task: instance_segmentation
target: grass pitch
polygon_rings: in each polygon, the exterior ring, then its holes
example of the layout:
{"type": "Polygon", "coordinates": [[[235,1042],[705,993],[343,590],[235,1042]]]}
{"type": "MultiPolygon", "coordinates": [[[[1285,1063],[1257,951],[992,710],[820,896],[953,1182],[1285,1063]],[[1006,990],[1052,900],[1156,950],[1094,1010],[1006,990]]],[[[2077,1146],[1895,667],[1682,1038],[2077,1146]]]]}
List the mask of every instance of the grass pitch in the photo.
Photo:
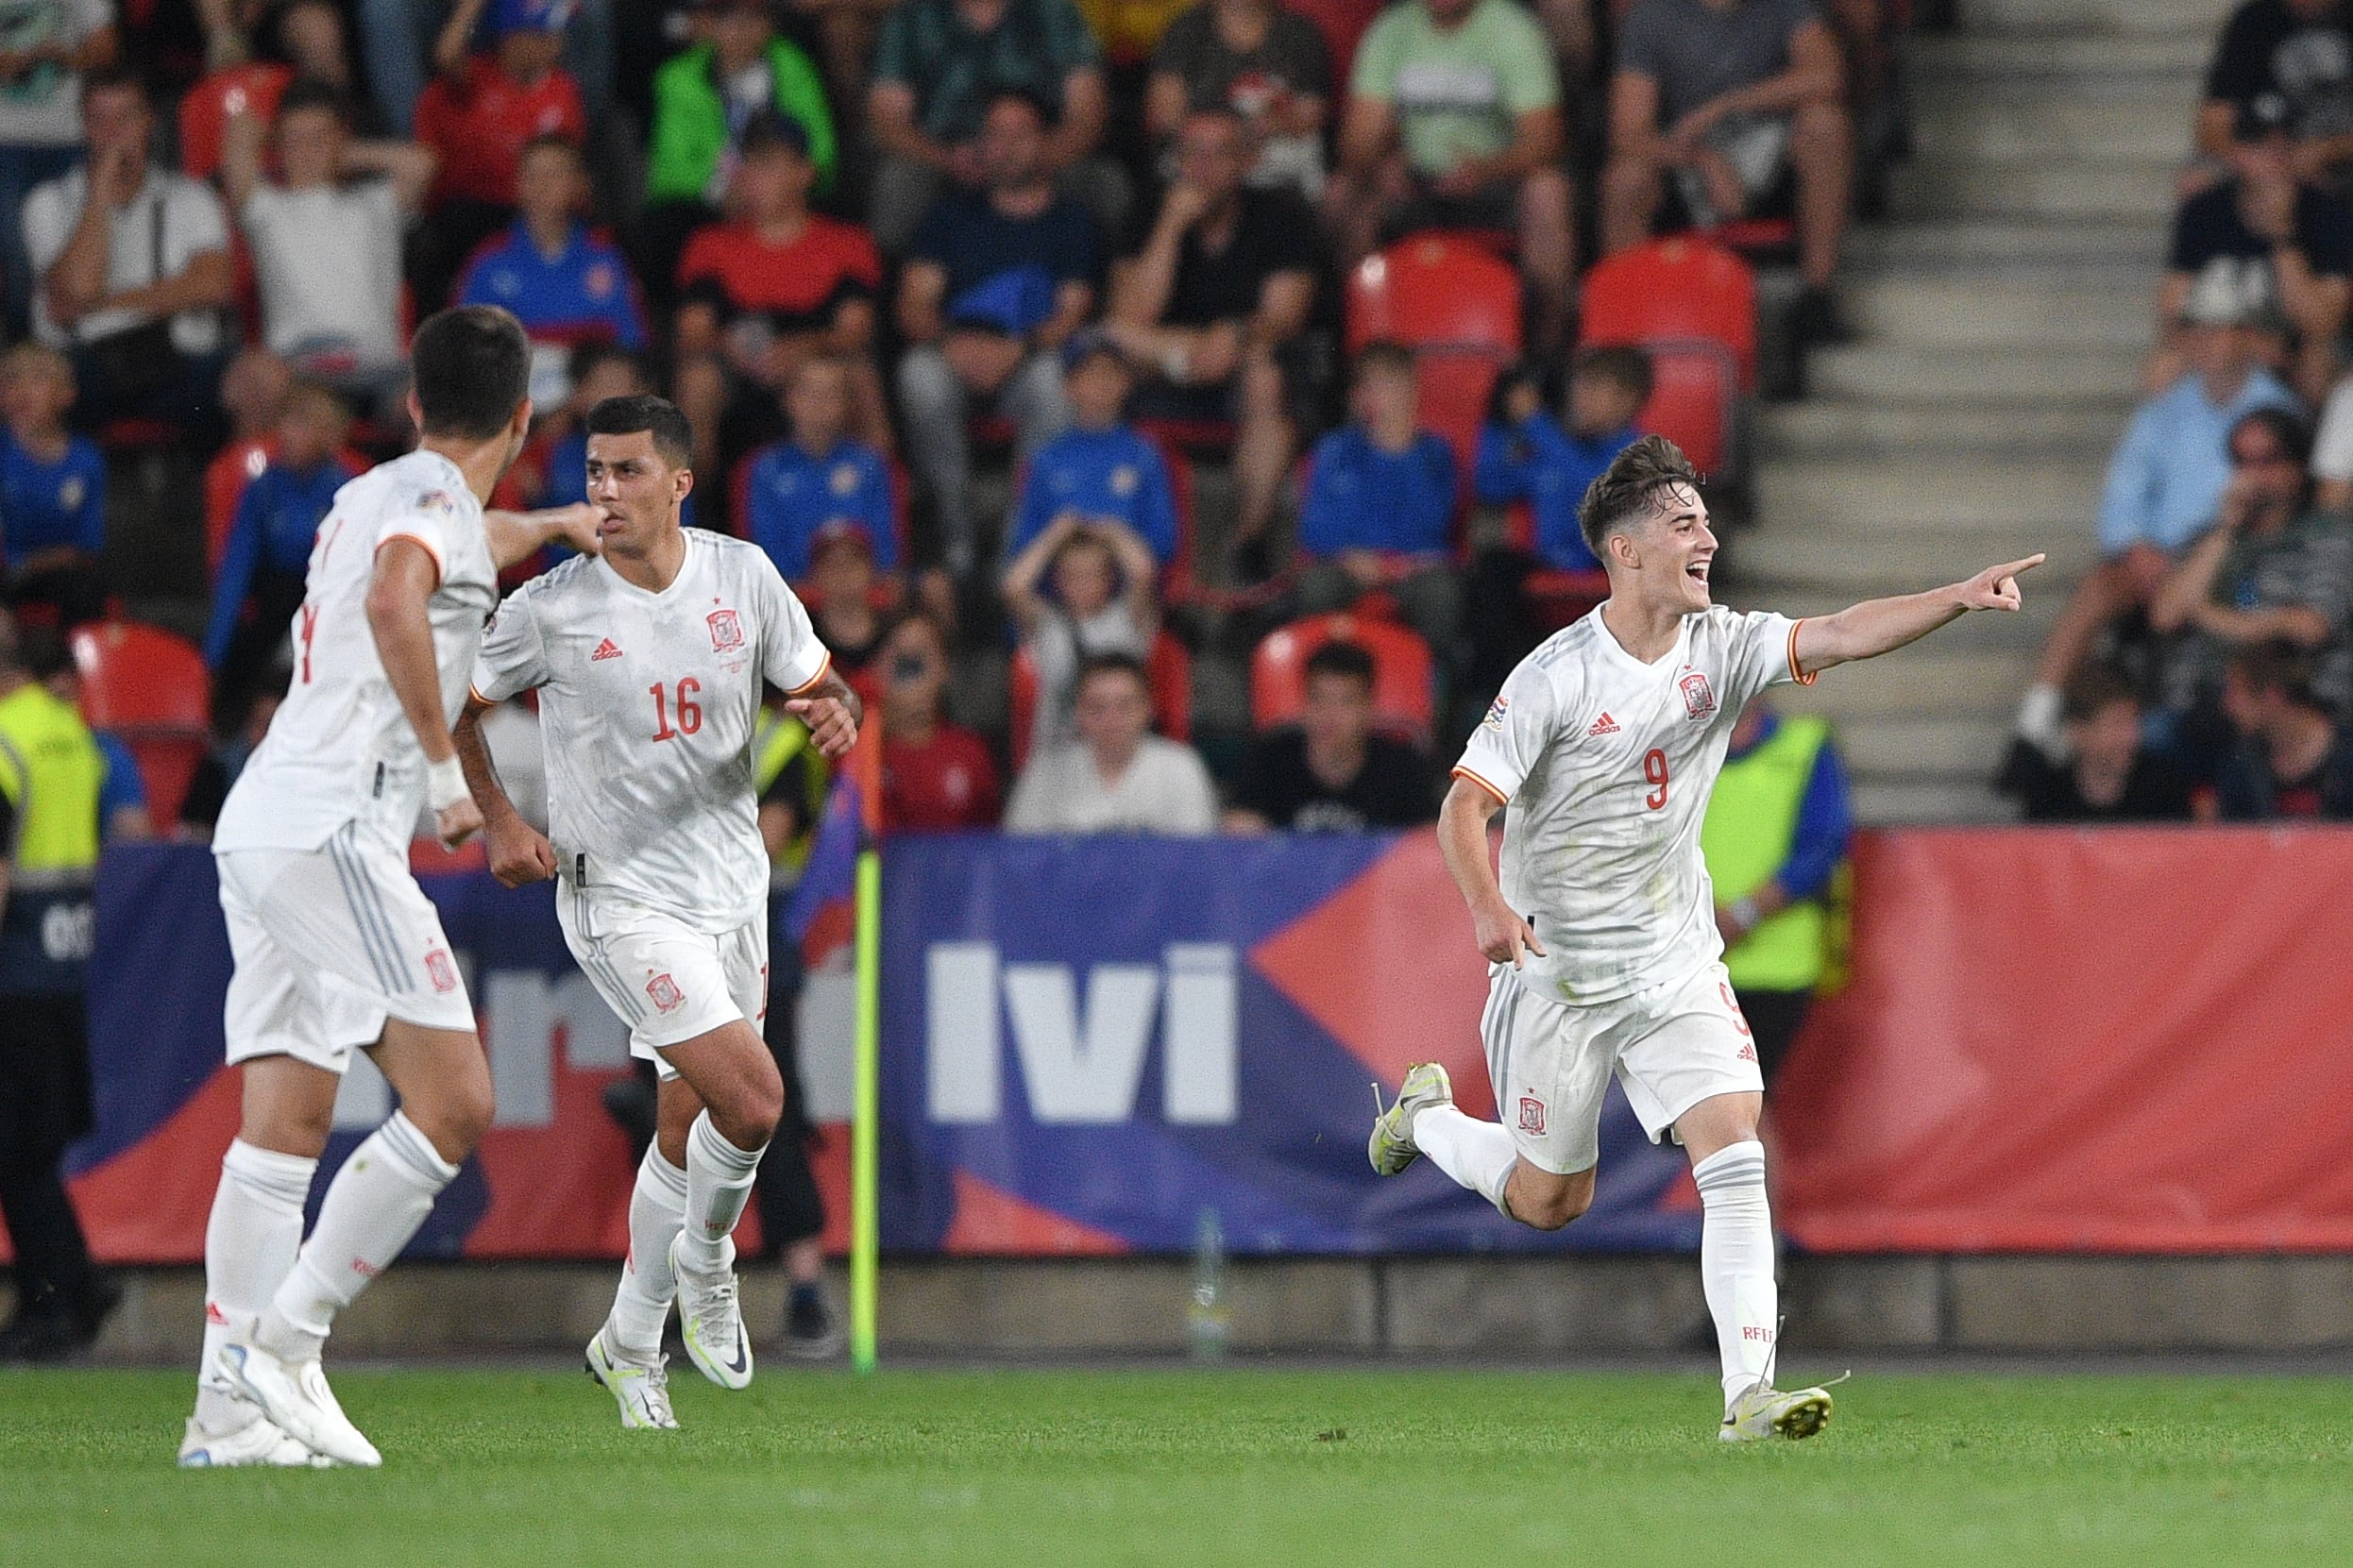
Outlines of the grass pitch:
{"type": "Polygon", "coordinates": [[[1347,1564],[1366,1568],[1463,1564],[1917,1563],[2327,1563],[2353,1561],[2353,1386],[2330,1378],[1871,1374],[1840,1388],[1832,1428],[1810,1443],[1730,1448],[1713,1441],[1713,1380],[1695,1375],[1410,1371],[887,1372],[872,1379],[768,1368],[750,1391],[727,1395],[674,1365],[680,1434],[622,1433],[609,1397],[579,1376],[551,1372],[344,1371],[335,1379],[344,1404],[387,1456],[381,1473],[180,1473],[170,1465],[189,1395],[184,1374],[108,1371],[0,1374],[0,1563],[222,1565],[643,1564],[650,1561],[865,1564],[1347,1564]]]}

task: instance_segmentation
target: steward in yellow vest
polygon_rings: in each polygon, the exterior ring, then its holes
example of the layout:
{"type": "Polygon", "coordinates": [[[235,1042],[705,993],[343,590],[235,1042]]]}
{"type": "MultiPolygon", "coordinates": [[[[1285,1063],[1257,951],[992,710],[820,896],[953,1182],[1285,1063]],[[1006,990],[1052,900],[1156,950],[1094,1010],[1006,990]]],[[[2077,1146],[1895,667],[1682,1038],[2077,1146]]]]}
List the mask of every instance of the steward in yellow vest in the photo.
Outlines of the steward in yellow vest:
{"type": "Polygon", "coordinates": [[[1724,962],[1752,1033],[1768,1085],[1802,1025],[1829,957],[1829,896],[1835,874],[1847,852],[1853,824],[1845,775],[1824,721],[1811,717],[1781,717],[1760,699],[1738,720],[1701,829],[1701,850],[1714,886],[1718,923],[1727,945],[1724,962]]]}

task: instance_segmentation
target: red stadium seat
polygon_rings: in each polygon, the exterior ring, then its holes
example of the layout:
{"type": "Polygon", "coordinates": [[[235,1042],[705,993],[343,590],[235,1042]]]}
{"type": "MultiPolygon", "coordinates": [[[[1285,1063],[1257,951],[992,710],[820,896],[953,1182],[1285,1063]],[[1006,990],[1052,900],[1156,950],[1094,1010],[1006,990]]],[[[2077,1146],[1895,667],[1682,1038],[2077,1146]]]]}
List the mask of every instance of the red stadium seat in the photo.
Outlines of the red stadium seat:
{"type": "Polygon", "coordinates": [[[1464,491],[1467,494],[1477,438],[1496,379],[1522,347],[1521,282],[1517,272],[1484,247],[1464,237],[1429,232],[1409,237],[1361,262],[1347,281],[1346,341],[1351,356],[1378,338],[1397,340],[1416,349],[1421,425],[1446,437],[1455,450],[1464,491]]]}
{"type": "Polygon", "coordinates": [[[1653,368],[1653,392],[1635,419],[1638,430],[1671,439],[1704,475],[1726,477],[1737,466],[1735,438],[1740,393],[1737,366],[1730,352],[1718,344],[1696,342],[1653,344],[1648,346],[1653,368]]]}
{"type": "Polygon", "coordinates": [[[128,621],[113,620],[78,627],[70,641],[80,682],[81,709],[88,724],[118,733],[135,756],[148,795],[151,817],[160,828],[177,823],[192,775],[210,746],[209,677],[198,650],[184,639],[156,628],[128,621]]]}
{"type": "Polygon", "coordinates": [[[1583,282],[1581,342],[1585,345],[1653,345],[1699,342],[1719,344],[1735,358],[1742,393],[1754,391],[1757,364],[1755,288],[1752,269],[1731,250],[1695,236],[1674,236],[1639,246],[1596,263],[1583,282]]]}
{"type": "Polygon", "coordinates": [[[1419,635],[1401,624],[1342,613],[1305,617],[1275,631],[1260,643],[1251,659],[1251,702],[1254,726],[1261,732],[1296,722],[1305,703],[1305,664],[1314,649],[1332,640],[1350,640],[1364,647],[1375,660],[1374,721],[1381,730],[1423,747],[1430,744],[1436,707],[1430,649],[1419,635]]]}
{"type": "MultiPolygon", "coordinates": [[[[1171,739],[1189,742],[1191,734],[1192,696],[1191,655],[1182,643],[1165,629],[1158,633],[1146,662],[1156,731],[1171,739]]],[[[1026,647],[1015,650],[1008,672],[1011,757],[1016,771],[1025,765],[1033,733],[1038,690],[1038,673],[1026,647]]]]}
{"type": "Polygon", "coordinates": [[[177,117],[182,171],[194,178],[210,179],[219,168],[227,122],[233,113],[251,112],[266,121],[274,117],[279,101],[294,74],[290,66],[274,62],[257,61],[225,68],[202,78],[182,97],[177,117]]]}
{"type": "MultiPolygon", "coordinates": [[[[1323,36],[1329,54],[1333,82],[1344,87],[1349,81],[1353,59],[1359,43],[1380,9],[1380,0],[1290,0],[1289,8],[1310,20],[1323,36]]],[[[1333,93],[1334,118],[1338,117],[1341,93],[1333,93]]]]}

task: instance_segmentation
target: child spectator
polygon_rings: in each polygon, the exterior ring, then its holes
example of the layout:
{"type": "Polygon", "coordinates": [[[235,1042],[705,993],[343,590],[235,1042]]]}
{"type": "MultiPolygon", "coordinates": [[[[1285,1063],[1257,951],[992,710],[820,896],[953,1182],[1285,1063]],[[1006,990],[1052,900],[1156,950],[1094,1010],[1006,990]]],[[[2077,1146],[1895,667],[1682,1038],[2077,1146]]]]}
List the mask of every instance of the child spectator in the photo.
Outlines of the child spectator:
{"type": "Polygon", "coordinates": [[[46,606],[22,617],[31,622],[52,617],[66,629],[103,614],[103,591],[97,565],[105,544],[105,465],[96,445],[68,431],[63,421],[76,396],[72,364],[55,349],[22,343],[0,357],[0,549],[4,549],[10,604],[46,606]]]}
{"type": "Polygon", "coordinates": [[[1159,630],[1153,558],[1149,548],[1131,529],[1112,518],[1086,518],[1076,512],[1064,512],[1013,558],[1004,576],[1004,596],[1038,678],[1030,747],[1035,753],[1073,737],[1073,703],[1081,666],[1093,656],[1114,654],[1141,661],[1147,657],[1159,630]]]}
{"type": "Polygon", "coordinates": [[[884,826],[889,832],[946,832],[988,829],[995,826],[1001,807],[999,777],[987,747],[978,735],[946,721],[942,709],[949,666],[941,627],[927,616],[912,614],[899,620],[884,640],[880,664],[884,826]]]}
{"type": "Polygon", "coordinates": [[[807,200],[816,177],[807,131],[798,122],[765,110],[744,128],[732,189],[735,220],[696,233],[679,264],[681,301],[676,316],[677,402],[693,426],[697,469],[716,475],[722,450],[743,450],[773,429],[779,393],[801,360],[818,352],[842,356],[852,366],[856,413],[852,427],[877,449],[889,450],[889,439],[879,378],[871,360],[882,262],[865,230],[810,212],[807,200]]]}
{"type": "Polygon", "coordinates": [[[1498,414],[1481,429],[1476,452],[1473,482],[1479,500],[1490,504],[1529,503],[1532,514],[1534,553],[1542,567],[1578,572],[1600,568],[1578,525],[1577,513],[1586,489],[1615,457],[1637,437],[1634,420],[1651,395],[1652,372],[1649,356],[1637,347],[1591,347],[1579,353],[1571,378],[1566,429],[1547,414],[1535,378],[1525,371],[1515,373],[1498,387],[1498,414]]]}
{"type": "Polygon", "coordinates": [[[262,348],[247,348],[231,361],[221,380],[220,399],[230,423],[229,440],[206,466],[204,481],[208,574],[217,574],[238,502],[246,485],[262,471],[276,448],[276,426],[294,380],[287,363],[262,348]]]}
{"type": "Polygon", "coordinates": [[[1215,793],[1200,758],[1190,747],[1148,733],[1152,713],[1147,672],[1142,661],[1128,654],[1106,653],[1088,658],[1080,667],[1077,681],[1076,740],[1036,753],[1017,783],[1007,814],[1006,830],[1017,834],[1145,833],[1203,835],[1214,830],[1215,793]]]}
{"type": "Polygon", "coordinates": [[[1317,648],[1306,661],[1304,700],[1299,723],[1259,737],[1247,755],[1232,806],[1222,824],[1229,832],[1355,832],[1412,826],[1436,816],[1429,768],[1424,758],[1409,745],[1373,732],[1373,695],[1376,668],[1372,655],[1360,644],[1335,639],[1317,648]]]}
{"type": "Polygon", "coordinates": [[[1089,522],[1114,522],[1142,540],[1160,569],[1174,563],[1179,543],[1172,482],[1160,449],[1123,419],[1133,379],[1125,358],[1107,337],[1085,331],[1065,349],[1067,389],[1075,424],[1040,449],[1027,466],[1006,548],[1008,556],[1018,554],[1062,515],[1074,514],[1089,522]]]}
{"type": "Polygon", "coordinates": [[[2311,687],[2311,660],[2302,649],[2282,641],[2242,647],[2230,657],[2224,682],[2224,708],[2236,739],[2218,767],[2211,800],[2201,801],[2201,817],[2238,821],[2353,818],[2353,743],[2311,687]]]}
{"type": "Polygon", "coordinates": [[[897,570],[896,505],[889,467],[879,452],[847,434],[852,407],[852,374],[840,359],[820,354],[799,363],[784,394],[790,436],[753,454],[744,471],[739,518],[744,534],[767,552],[787,582],[801,583],[809,578],[816,542],[829,531],[851,531],[860,535],[870,565],[885,575],[897,570]]]}
{"type": "Polygon", "coordinates": [[[2188,820],[2192,796],[2186,781],[2170,761],[2146,748],[2142,740],[2142,710],[2131,680],[2110,664],[2088,664],[2071,683],[2064,700],[2066,761],[2054,763],[2040,747],[2022,736],[2014,738],[1996,787],[2020,802],[2026,821],[2079,823],[2188,820]]]}
{"type": "Polygon", "coordinates": [[[1311,613],[1346,609],[1363,592],[1380,587],[1393,594],[1407,620],[1440,652],[1449,649],[1461,617],[1462,590],[1448,555],[1457,492],[1457,468],[1452,449],[1441,436],[1418,429],[1415,361],[1411,349],[1392,341],[1370,343],[1358,357],[1351,397],[1353,422],[1322,437],[1312,451],[1298,529],[1298,549],[1310,565],[1300,582],[1302,604],[1311,613]]]}
{"type": "Polygon", "coordinates": [[[278,426],[276,455],[241,497],[214,588],[203,653],[226,706],[248,691],[254,679],[285,646],[290,621],[304,599],[307,566],[319,524],[332,506],[335,493],[355,475],[340,454],[348,432],[349,415],[338,398],[325,388],[305,381],[293,388],[278,426]]]}

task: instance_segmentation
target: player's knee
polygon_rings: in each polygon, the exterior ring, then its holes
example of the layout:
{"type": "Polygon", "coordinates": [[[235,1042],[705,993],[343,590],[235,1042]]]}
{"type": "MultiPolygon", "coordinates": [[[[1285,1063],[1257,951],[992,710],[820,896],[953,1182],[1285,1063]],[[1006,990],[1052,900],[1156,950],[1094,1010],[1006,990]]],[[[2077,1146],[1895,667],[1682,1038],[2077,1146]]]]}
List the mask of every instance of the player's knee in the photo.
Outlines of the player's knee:
{"type": "Polygon", "coordinates": [[[738,1080],[723,1107],[716,1104],[711,1107],[714,1121],[721,1134],[739,1148],[757,1148],[769,1142],[782,1118],[784,1107],[783,1083],[772,1062],[764,1057],[738,1080]]]}
{"type": "MultiPolygon", "coordinates": [[[[468,1076],[441,1087],[427,1106],[418,1107],[425,1119],[419,1125],[445,1158],[456,1164],[476,1147],[492,1123],[495,1113],[495,1095],[487,1073],[468,1076]]],[[[420,1121],[419,1116],[413,1113],[411,1121],[420,1121]]]]}
{"type": "Polygon", "coordinates": [[[1546,1183],[1529,1191],[1531,1184],[1515,1181],[1507,1189],[1506,1199],[1511,1217],[1537,1230],[1550,1232],[1565,1228],[1590,1209],[1593,1194],[1591,1180],[1546,1183]]]}

